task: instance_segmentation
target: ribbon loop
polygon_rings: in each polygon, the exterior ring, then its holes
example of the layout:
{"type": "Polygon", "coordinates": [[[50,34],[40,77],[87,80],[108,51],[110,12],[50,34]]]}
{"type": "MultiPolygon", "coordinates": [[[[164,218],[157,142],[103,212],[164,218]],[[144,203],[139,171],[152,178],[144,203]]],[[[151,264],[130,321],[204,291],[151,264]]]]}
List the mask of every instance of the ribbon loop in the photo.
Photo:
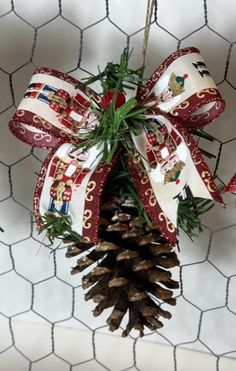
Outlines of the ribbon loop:
{"type": "Polygon", "coordinates": [[[162,111],[167,112],[179,120],[184,126],[190,130],[203,127],[208,123],[213,121],[216,117],[220,115],[224,109],[225,103],[220,94],[209,72],[203,59],[200,54],[198,49],[194,48],[185,48],[177,51],[169,56],[158,68],[152,75],[146,84],[139,90],[139,99],[143,101],[151,96],[155,97],[158,106],[162,111]]]}
{"type": "Polygon", "coordinates": [[[65,142],[77,144],[81,142],[79,135],[80,130],[94,130],[99,124],[94,113],[90,108],[92,99],[95,105],[99,99],[98,95],[89,88],[89,97],[77,86],[81,87],[81,83],[70,76],[48,68],[39,68],[35,70],[29,85],[17,110],[9,124],[10,131],[20,139],[29,144],[37,147],[50,148],[55,148],[59,145],[65,142]]]}

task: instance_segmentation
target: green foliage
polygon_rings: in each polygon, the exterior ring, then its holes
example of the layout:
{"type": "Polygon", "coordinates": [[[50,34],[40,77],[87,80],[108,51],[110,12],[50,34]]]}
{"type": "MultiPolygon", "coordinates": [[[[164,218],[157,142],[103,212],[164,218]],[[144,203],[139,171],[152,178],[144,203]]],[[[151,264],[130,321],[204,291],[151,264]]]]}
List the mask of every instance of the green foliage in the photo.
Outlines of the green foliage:
{"type": "Polygon", "coordinates": [[[188,198],[179,202],[178,211],[178,227],[182,229],[189,237],[192,240],[199,235],[202,230],[201,216],[212,208],[214,204],[212,200],[205,199],[193,197],[192,198],[188,198]]]}
{"type": "Polygon", "coordinates": [[[42,218],[44,223],[43,227],[40,229],[39,233],[41,233],[46,230],[47,232],[47,236],[49,240],[51,245],[53,244],[55,239],[67,240],[65,239],[67,239],[71,241],[79,241],[82,237],[77,233],[71,229],[71,221],[70,217],[63,214],[59,211],[55,211],[55,214],[49,213],[45,213],[42,218]]]}
{"type": "MultiPolygon", "coordinates": [[[[210,210],[214,205],[213,201],[200,198],[189,198],[182,201],[180,201],[178,209],[178,228],[181,228],[189,237],[192,240],[197,237],[202,230],[201,216],[206,212],[210,210]]],[[[152,226],[152,222],[149,216],[146,212],[136,190],[128,169],[123,168],[120,172],[119,169],[123,161],[121,161],[116,169],[116,172],[112,174],[106,188],[107,193],[113,193],[117,192],[119,195],[130,196],[132,197],[137,208],[139,217],[146,221],[149,226],[152,226]]],[[[71,229],[71,219],[58,211],[54,214],[44,214],[43,218],[44,224],[40,231],[40,233],[46,230],[48,239],[49,239],[51,245],[54,243],[55,239],[74,241],[79,241],[83,238],[77,233],[71,229]]]]}
{"type": "Polygon", "coordinates": [[[128,54],[127,49],[125,49],[121,55],[119,65],[112,62],[109,62],[105,68],[101,73],[100,70],[98,76],[93,76],[85,79],[84,85],[90,85],[95,82],[100,81],[104,93],[110,90],[117,91],[115,92],[122,91],[126,88],[134,90],[143,79],[140,79],[140,72],[144,69],[142,68],[135,70],[128,68],[128,61],[130,57],[128,54]]]}
{"type": "Polygon", "coordinates": [[[131,151],[132,145],[130,131],[137,135],[141,131],[136,127],[135,123],[144,121],[145,117],[144,113],[146,109],[144,108],[140,108],[135,98],[131,98],[119,108],[115,109],[115,96],[114,94],[111,104],[107,110],[101,111],[96,108],[94,108],[100,123],[96,130],[85,133],[81,136],[84,140],[80,146],[86,150],[96,145],[98,149],[100,147],[103,154],[103,159],[106,163],[110,163],[119,146],[123,145],[127,151],[131,151]]]}
{"type": "Polygon", "coordinates": [[[140,70],[133,70],[128,68],[128,57],[127,52],[125,49],[121,56],[119,64],[108,63],[104,71],[99,73],[99,75],[90,78],[84,83],[87,85],[99,80],[102,86],[104,95],[108,91],[113,91],[114,95],[108,108],[102,109],[95,106],[92,107],[97,116],[100,125],[95,130],[79,135],[83,141],[80,146],[86,150],[96,145],[99,149],[100,147],[103,155],[103,159],[106,163],[110,163],[119,146],[123,145],[128,152],[132,147],[131,136],[130,137],[131,132],[137,135],[141,130],[137,128],[136,123],[144,121],[146,108],[142,107],[138,101],[133,97],[131,98],[120,107],[116,109],[116,104],[117,94],[123,91],[124,88],[132,88],[132,85],[137,86],[140,80],[139,76],[140,70]]]}

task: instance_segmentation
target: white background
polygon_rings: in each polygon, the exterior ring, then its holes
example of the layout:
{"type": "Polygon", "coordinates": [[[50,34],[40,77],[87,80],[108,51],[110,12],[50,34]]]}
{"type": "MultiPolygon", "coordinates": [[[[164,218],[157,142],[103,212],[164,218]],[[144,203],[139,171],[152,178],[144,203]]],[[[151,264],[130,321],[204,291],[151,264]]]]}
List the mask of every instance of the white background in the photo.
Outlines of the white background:
{"type": "MultiPolygon", "coordinates": [[[[236,215],[234,194],[227,194],[224,198],[227,205],[226,211],[216,207],[204,217],[204,230],[201,236],[193,243],[181,235],[179,258],[182,264],[181,270],[176,269],[173,273],[177,279],[180,273],[182,285],[177,306],[171,309],[173,316],[158,333],[150,334],[142,340],[137,339],[136,332],[128,339],[103,334],[108,333],[105,321],[108,313],[96,319],[90,314],[94,304],[84,302],[79,276],[70,276],[70,269],[76,262],[64,258],[65,249],[58,249],[54,254],[40,242],[43,238],[30,228],[33,192],[41,162],[47,151],[33,149],[15,139],[8,129],[8,123],[15,110],[14,104],[19,103],[35,66],[47,66],[67,72],[80,79],[87,76],[86,70],[96,74],[98,64],[102,70],[107,61],[117,61],[129,37],[130,47],[134,49],[131,59],[131,67],[140,66],[146,6],[146,0],[110,0],[108,8],[103,0],[62,0],[61,6],[62,16],[59,15],[60,3],[56,0],[14,0],[14,10],[10,0],[1,0],[0,7],[0,132],[0,224],[5,231],[0,237],[0,370],[7,371],[58,371],[71,370],[88,371],[133,369],[163,371],[208,370],[233,371],[236,367],[234,362],[222,356],[235,357],[236,351],[236,215]],[[182,347],[189,347],[212,355],[183,351],[182,347]],[[161,342],[170,346],[156,346],[161,342]]],[[[236,6],[235,1],[207,0],[159,0],[157,22],[152,23],[147,57],[146,78],[176,47],[193,46],[198,47],[227,104],[224,115],[205,129],[217,139],[213,143],[202,140],[201,146],[216,155],[222,150],[217,173],[222,182],[227,183],[236,170],[235,159],[236,146],[235,113],[236,86],[235,17],[236,6]]],[[[210,168],[215,169],[216,159],[208,160],[210,168]]]]}

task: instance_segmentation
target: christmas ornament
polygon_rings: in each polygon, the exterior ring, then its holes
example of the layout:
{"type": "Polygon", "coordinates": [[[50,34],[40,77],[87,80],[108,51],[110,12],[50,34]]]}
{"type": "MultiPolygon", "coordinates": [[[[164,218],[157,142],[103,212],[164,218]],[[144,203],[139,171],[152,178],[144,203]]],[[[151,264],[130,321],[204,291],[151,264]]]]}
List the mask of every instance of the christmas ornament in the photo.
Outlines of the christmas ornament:
{"type": "Polygon", "coordinates": [[[138,329],[142,335],[145,326],[153,330],[162,326],[159,317],[169,318],[170,314],[159,306],[153,297],[173,305],[175,301],[171,290],[179,287],[167,270],[180,264],[173,249],[177,241],[178,227],[184,229],[191,238],[201,230],[200,215],[212,206],[212,200],[224,205],[220,193],[191,133],[199,134],[200,129],[221,114],[224,108],[224,102],[197,48],[185,48],[175,52],[163,62],[144,85],[140,86],[140,70],[134,71],[128,68],[127,50],[123,53],[119,64],[109,63],[104,71],[84,84],[67,75],[48,68],[37,68],[22,100],[10,123],[10,130],[20,139],[34,146],[51,149],[41,169],[35,192],[34,207],[38,228],[47,229],[50,240],[56,237],[69,241],[67,256],[72,257],[85,252],[71,273],[79,272],[92,265],[97,264],[83,279],[84,288],[92,287],[86,295],[86,299],[92,299],[98,303],[93,314],[98,315],[106,308],[115,307],[107,321],[112,331],[118,328],[125,313],[129,311],[129,320],[124,335],[128,334],[132,328],[138,329]],[[138,84],[139,88],[136,96],[125,101],[125,87],[138,84]],[[87,86],[98,79],[104,89],[100,95],[87,86]]]}

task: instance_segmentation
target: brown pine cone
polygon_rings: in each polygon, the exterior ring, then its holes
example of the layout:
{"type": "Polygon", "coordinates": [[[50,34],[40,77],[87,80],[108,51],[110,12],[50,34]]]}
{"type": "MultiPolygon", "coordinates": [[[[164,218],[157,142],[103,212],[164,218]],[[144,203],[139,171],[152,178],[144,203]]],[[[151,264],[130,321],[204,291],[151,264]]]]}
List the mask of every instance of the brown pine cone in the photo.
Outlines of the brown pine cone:
{"type": "Polygon", "coordinates": [[[115,195],[112,195],[109,199],[104,201],[101,208],[100,221],[100,237],[103,242],[93,246],[82,242],[74,243],[68,247],[66,257],[73,257],[89,249],[88,254],[77,260],[77,264],[72,270],[73,275],[95,264],[90,273],[82,277],[83,289],[89,289],[85,295],[85,300],[93,299],[97,305],[93,311],[94,316],[100,315],[104,309],[114,307],[107,321],[110,331],[118,329],[124,316],[128,310],[129,318],[128,323],[122,336],[127,336],[132,329],[139,329],[140,337],[144,335],[144,326],[153,331],[163,326],[160,317],[171,318],[171,314],[160,307],[154,299],[173,305],[177,302],[173,297],[173,289],[178,288],[178,282],[172,280],[169,269],[179,265],[179,261],[172,247],[163,239],[158,230],[154,229],[139,217],[137,209],[132,198],[115,195]]]}

